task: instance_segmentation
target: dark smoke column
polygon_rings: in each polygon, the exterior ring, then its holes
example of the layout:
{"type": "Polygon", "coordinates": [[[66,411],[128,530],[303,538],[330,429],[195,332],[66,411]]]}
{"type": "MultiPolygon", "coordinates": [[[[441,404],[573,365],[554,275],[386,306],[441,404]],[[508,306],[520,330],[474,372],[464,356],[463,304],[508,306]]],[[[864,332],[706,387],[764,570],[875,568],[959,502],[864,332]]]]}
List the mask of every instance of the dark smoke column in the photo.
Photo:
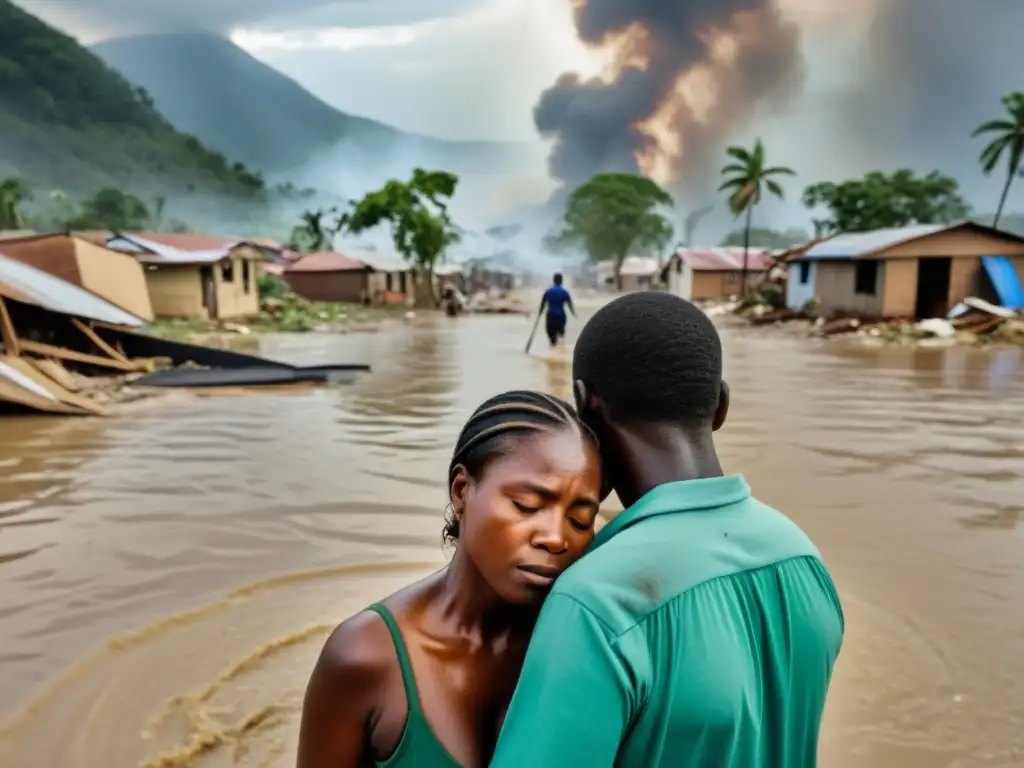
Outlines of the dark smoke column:
{"type": "Polygon", "coordinates": [[[599,171],[639,172],[638,156],[647,156],[659,143],[644,127],[656,114],[681,146],[678,156],[671,158],[671,177],[680,191],[703,195],[719,162],[718,153],[731,136],[746,126],[761,101],[780,106],[799,91],[803,73],[797,29],[783,19],[768,0],[578,0],[574,17],[580,40],[589,45],[615,47],[619,64],[609,78],[582,79],[574,74],[563,74],[541,97],[534,111],[535,124],[542,135],[556,140],[549,162],[550,174],[570,190],[599,171]],[[680,78],[702,67],[713,76],[713,104],[702,112],[676,93],[680,78]],[[716,36],[727,35],[727,44],[715,46],[716,36]]]}

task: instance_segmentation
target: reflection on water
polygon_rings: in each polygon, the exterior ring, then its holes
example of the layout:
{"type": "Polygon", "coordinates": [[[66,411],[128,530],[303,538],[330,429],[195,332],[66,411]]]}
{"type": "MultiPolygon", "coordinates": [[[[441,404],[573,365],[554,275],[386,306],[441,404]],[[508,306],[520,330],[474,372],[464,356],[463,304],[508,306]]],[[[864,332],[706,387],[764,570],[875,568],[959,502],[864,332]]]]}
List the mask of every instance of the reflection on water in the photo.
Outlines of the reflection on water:
{"type": "MultiPolygon", "coordinates": [[[[378,333],[264,338],[262,354],[309,363],[342,360],[370,362],[375,373],[352,386],[288,396],[195,399],[111,420],[20,419],[0,422],[0,677],[0,708],[15,718],[0,747],[4,767],[290,766],[302,689],[313,659],[330,625],[444,561],[440,541],[445,471],[455,435],[471,409],[498,390],[537,387],[571,400],[571,354],[539,345],[531,358],[521,352],[532,321],[524,317],[500,317],[431,318],[378,333]]],[[[847,637],[827,715],[822,757],[829,767],[1021,766],[1024,762],[1024,659],[1018,650],[1024,635],[1024,544],[1018,522],[1024,509],[1024,363],[1016,351],[867,348],[726,330],[727,372],[736,402],[720,441],[727,468],[745,472],[760,496],[791,514],[814,537],[835,571],[846,605],[847,637]]]]}

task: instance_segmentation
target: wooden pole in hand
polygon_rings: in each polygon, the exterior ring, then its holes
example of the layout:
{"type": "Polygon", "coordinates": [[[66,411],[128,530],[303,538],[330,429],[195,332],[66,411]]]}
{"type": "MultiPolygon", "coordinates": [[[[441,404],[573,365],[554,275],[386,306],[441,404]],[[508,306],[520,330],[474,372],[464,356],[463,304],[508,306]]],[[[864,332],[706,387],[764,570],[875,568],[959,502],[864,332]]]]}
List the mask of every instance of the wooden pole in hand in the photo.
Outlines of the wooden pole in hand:
{"type": "Polygon", "coordinates": [[[539,326],[539,322],[541,318],[542,312],[538,312],[530,334],[526,344],[525,350],[526,354],[529,354],[530,348],[534,339],[536,333],[539,326]]]}

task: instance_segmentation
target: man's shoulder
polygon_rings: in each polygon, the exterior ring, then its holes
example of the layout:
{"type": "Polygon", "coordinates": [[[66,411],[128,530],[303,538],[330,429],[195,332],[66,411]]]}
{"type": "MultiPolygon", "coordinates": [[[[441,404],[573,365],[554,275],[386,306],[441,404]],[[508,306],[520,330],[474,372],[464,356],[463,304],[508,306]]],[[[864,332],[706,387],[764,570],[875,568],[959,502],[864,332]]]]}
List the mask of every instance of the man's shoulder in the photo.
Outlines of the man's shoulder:
{"type": "Polygon", "coordinates": [[[734,509],[711,512],[707,514],[683,512],[663,515],[640,521],[618,533],[570,567],[557,581],[553,593],[571,598],[596,616],[613,634],[620,634],[642,622],[645,617],[671,600],[685,599],[697,586],[716,579],[726,579],[788,560],[806,558],[820,562],[820,553],[803,531],[782,513],[751,498],[734,509]]]}

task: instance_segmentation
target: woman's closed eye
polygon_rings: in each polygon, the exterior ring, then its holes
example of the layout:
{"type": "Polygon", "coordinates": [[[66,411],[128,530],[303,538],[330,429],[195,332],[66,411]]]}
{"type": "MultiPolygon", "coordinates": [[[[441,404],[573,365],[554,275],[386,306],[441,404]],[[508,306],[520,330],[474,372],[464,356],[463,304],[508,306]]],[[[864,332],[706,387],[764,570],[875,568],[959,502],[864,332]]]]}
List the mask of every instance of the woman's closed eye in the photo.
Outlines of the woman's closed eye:
{"type": "Polygon", "coordinates": [[[511,500],[517,509],[521,512],[525,514],[532,514],[538,511],[542,507],[538,506],[532,506],[528,505],[516,500],[511,500]]]}
{"type": "Polygon", "coordinates": [[[580,531],[585,532],[590,530],[594,527],[595,521],[593,520],[580,520],[570,517],[568,517],[571,526],[580,531]]]}

